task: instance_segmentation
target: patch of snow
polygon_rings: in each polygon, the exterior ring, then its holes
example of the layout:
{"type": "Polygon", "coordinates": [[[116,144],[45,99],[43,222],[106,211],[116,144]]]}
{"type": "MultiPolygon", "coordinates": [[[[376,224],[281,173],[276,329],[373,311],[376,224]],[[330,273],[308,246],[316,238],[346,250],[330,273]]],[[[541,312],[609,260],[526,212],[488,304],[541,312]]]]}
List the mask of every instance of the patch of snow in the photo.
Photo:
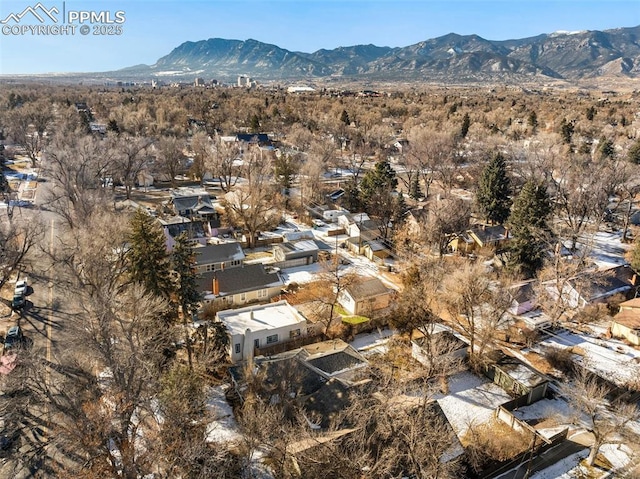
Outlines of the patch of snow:
{"type": "Polygon", "coordinates": [[[478,376],[466,370],[449,378],[449,393],[445,395],[439,394],[434,396],[460,440],[464,439],[470,426],[480,425],[491,420],[497,407],[512,399],[507,392],[486,378],[478,376]]]}
{"type": "Polygon", "coordinates": [[[589,451],[585,449],[569,456],[563,459],[555,464],[536,473],[531,476],[531,479],[571,479],[577,477],[572,472],[579,468],[579,462],[587,456],[589,451]]]}
{"type": "Polygon", "coordinates": [[[366,354],[379,353],[384,354],[387,350],[387,344],[389,340],[396,332],[387,328],[375,332],[359,334],[355,336],[354,340],[350,342],[350,345],[359,352],[366,354]]]}
{"type": "Polygon", "coordinates": [[[621,444],[606,444],[601,447],[599,452],[604,455],[607,460],[611,463],[613,470],[621,470],[628,464],[632,455],[632,450],[627,445],[621,444]]]}
{"type": "Polygon", "coordinates": [[[226,400],[225,394],[230,385],[223,385],[221,386],[209,388],[206,407],[213,420],[206,426],[206,443],[212,443],[231,442],[238,441],[241,437],[232,409],[226,400]]]}
{"type": "Polygon", "coordinates": [[[621,387],[637,378],[639,369],[640,351],[630,347],[619,341],[611,339],[605,341],[588,336],[567,331],[563,331],[548,338],[538,344],[533,350],[543,354],[546,349],[555,347],[561,349],[573,348],[575,355],[583,362],[585,367],[594,373],[610,380],[621,387]],[[581,356],[577,355],[578,350],[581,356]]]}

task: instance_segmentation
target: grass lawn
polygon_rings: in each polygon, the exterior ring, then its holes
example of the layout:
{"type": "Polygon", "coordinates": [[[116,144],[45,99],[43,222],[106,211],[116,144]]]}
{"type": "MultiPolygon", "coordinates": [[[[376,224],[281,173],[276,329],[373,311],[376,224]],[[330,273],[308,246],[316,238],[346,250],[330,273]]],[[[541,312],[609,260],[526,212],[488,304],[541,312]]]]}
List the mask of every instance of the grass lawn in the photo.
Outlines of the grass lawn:
{"type": "Polygon", "coordinates": [[[349,324],[355,325],[363,323],[370,321],[370,319],[366,317],[357,315],[351,315],[347,312],[344,309],[341,305],[337,304],[334,307],[335,312],[337,312],[342,318],[342,322],[349,324]]]}

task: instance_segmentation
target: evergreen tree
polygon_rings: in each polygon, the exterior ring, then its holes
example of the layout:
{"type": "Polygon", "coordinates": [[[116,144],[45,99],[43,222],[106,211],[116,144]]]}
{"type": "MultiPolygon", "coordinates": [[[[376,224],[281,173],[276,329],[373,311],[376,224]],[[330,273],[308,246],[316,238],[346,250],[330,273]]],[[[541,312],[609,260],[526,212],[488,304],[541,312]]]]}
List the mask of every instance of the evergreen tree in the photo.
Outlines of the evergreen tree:
{"type": "Polygon", "coordinates": [[[531,111],[528,118],[528,125],[532,128],[532,132],[535,133],[537,129],[538,125],[538,121],[536,112],[535,111],[531,111]]]}
{"type": "Polygon", "coordinates": [[[258,133],[260,130],[260,121],[257,115],[255,114],[253,115],[252,115],[249,121],[249,128],[251,133],[258,133]]]}
{"type": "Polygon", "coordinates": [[[613,158],[615,151],[614,144],[612,140],[607,138],[602,137],[600,141],[598,148],[598,155],[600,159],[609,159],[613,158]]]}
{"type": "Polygon", "coordinates": [[[172,290],[170,271],[170,263],[165,244],[165,236],[159,223],[151,216],[139,208],[131,220],[130,247],[128,254],[130,269],[131,279],[143,285],[147,291],[163,298],[169,298],[172,290]]]}
{"type": "Polygon", "coordinates": [[[349,126],[351,122],[348,114],[346,110],[343,110],[340,117],[340,121],[342,121],[345,125],[349,126]]]}
{"type": "Polygon", "coordinates": [[[496,153],[485,167],[480,178],[476,199],[479,209],[488,222],[501,224],[505,222],[509,216],[511,204],[510,193],[510,181],[506,171],[506,163],[501,153],[496,153]]]}
{"type": "Polygon", "coordinates": [[[565,121],[567,119],[563,119],[561,123],[561,135],[565,144],[571,144],[572,138],[572,136],[574,132],[574,127],[573,123],[565,121]]]}
{"type": "Polygon", "coordinates": [[[384,160],[377,162],[374,169],[367,172],[363,178],[360,185],[363,201],[367,202],[375,196],[381,193],[388,193],[393,192],[397,188],[398,182],[395,172],[387,160],[384,160]]]}
{"type": "Polygon", "coordinates": [[[177,237],[172,254],[172,258],[173,272],[175,273],[174,288],[175,297],[182,311],[182,316],[188,356],[188,362],[190,369],[192,366],[192,351],[191,342],[188,325],[194,314],[198,311],[201,298],[196,282],[195,257],[191,246],[188,241],[187,233],[183,232],[177,237]]]}
{"type": "Polygon", "coordinates": [[[627,155],[627,159],[632,163],[636,164],[640,164],[640,139],[638,139],[629,149],[627,155]]]}
{"type": "Polygon", "coordinates": [[[384,238],[388,237],[390,231],[389,224],[396,224],[399,218],[405,210],[405,205],[403,197],[396,190],[398,182],[395,172],[387,160],[383,160],[376,163],[375,168],[367,172],[360,183],[360,195],[366,210],[369,215],[379,220],[379,226],[381,234],[384,238]]]}
{"type": "Polygon", "coordinates": [[[465,138],[467,136],[470,126],[471,123],[470,118],[468,113],[465,113],[461,127],[460,134],[461,138],[465,138]]]}
{"type": "Polygon", "coordinates": [[[509,247],[510,253],[509,267],[528,277],[533,276],[543,265],[546,252],[547,239],[550,232],[548,221],[552,211],[551,202],[545,186],[531,179],[525,185],[513,204],[513,209],[509,221],[511,226],[512,240],[509,247]]]}
{"type": "Polygon", "coordinates": [[[423,195],[422,191],[420,186],[419,175],[416,173],[414,177],[412,177],[409,187],[409,195],[412,199],[417,200],[424,196],[423,195]]]}

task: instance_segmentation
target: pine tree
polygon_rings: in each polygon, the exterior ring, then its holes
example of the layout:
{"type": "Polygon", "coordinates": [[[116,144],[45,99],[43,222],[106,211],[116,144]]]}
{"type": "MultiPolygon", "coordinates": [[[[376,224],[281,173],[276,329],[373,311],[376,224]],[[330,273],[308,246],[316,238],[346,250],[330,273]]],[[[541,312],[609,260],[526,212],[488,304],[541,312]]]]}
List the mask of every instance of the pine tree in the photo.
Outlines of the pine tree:
{"type": "Polygon", "coordinates": [[[360,189],[361,197],[367,213],[378,220],[380,232],[383,238],[387,238],[390,232],[390,224],[396,225],[398,219],[405,210],[405,205],[401,194],[396,193],[398,182],[395,172],[387,160],[383,160],[376,163],[375,168],[367,172],[360,183],[360,189]]]}
{"type": "Polygon", "coordinates": [[[510,255],[509,266],[514,270],[519,272],[528,277],[533,276],[543,265],[546,252],[547,238],[550,232],[548,221],[551,214],[551,202],[545,186],[531,179],[525,185],[513,204],[513,209],[509,220],[513,239],[510,244],[510,255]]]}
{"type": "Polygon", "coordinates": [[[609,159],[613,158],[615,151],[614,144],[612,140],[604,137],[602,137],[599,144],[598,149],[598,155],[600,159],[609,159]]]}
{"type": "Polygon", "coordinates": [[[422,191],[421,191],[419,179],[419,175],[416,173],[414,177],[412,177],[409,187],[409,197],[415,200],[419,200],[423,195],[422,191]]]}
{"type": "Polygon", "coordinates": [[[465,113],[461,127],[460,134],[461,138],[465,138],[467,136],[470,126],[471,123],[470,118],[468,113],[465,113]]]}
{"type": "Polygon", "coordinates": [[[360,183],[360,188],[362,193],[362,197],[366,204],[373,196],[383,193],[390,193],[396,190],[398,182],[395,172],[387,160],[383,160],[378,162],[377,162],[374,169],[367,172],[360,183]]]}
{"type": "Polygon", "coordinates": [[[629,149],[627,154],[627,158],[631,163],[636,164],[640,164],[640,139],[638,139],[629,149]]]}
{"type": "Polygon", "coordinates": [[[147,291],[163,298],[169,298],[172,290],[170,275],[170,263],[165,244],[165,237],[160,225],[154,218],[139,208],[131,220],[130,247],[128,254],[130,269],[131,279],[143,285],[147,291]]]}
{"type": "Polygon", "coordinates": [[[176,239],[172,255],[173,272],[175,273],[174,289],[175,297],[182,311],[182,316],[185,335],[185,341],[187,349],[189,369],[192,368],[192,352],[191,341],[188,326],[190,320],[198,310],[201,299],[201,294],[199,293],[196,281],[195,258],[192,248],[188,241],[186,233],[182,232],[176,239]]]}
{"type": "Polygon", "coordinates": [[[488,222],[501,224],[505,222],[509,216],[511,204],[510,193],[510,180],[507,174],[505,161],[501,153],[496,153],[490,161],[485,167],[480,178],[476,199],[479,209],[488,222]]]}
{"type": "Polygon", "coordinates": [[[351,123],[350,120],[349,116],[346,110],[343,110],[341,114],[340,119],[344,124],[348,126],[351,123]]]}

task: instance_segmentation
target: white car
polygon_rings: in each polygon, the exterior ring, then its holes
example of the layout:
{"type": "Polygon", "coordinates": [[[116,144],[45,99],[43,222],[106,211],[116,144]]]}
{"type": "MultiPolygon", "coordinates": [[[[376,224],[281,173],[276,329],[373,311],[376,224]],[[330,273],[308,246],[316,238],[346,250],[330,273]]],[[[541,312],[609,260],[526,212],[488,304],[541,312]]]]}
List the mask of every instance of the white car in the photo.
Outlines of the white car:
{"type": "Polygon", "coordinates": [[[14,294],[15,296],[22,295],[26,295],[28,286],[28,281],[26,277],[22,279],[17,281],[15,287],[14,294]]]}

